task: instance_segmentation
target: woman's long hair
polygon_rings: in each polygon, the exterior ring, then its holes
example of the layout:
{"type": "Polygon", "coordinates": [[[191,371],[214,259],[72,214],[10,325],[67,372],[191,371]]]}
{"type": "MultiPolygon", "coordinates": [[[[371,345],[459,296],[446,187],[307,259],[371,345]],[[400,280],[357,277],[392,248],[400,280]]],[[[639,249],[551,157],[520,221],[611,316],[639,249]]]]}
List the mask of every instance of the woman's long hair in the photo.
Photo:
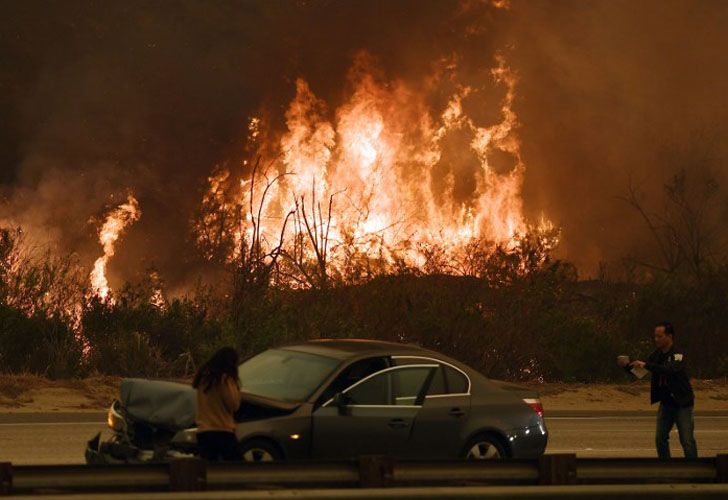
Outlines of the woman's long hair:
{"type": "Polygon", "coordinates": [[[228,347],[222,347],[197,371],[192,384],[195,389],[202,386],[205,393],[209,391],[212,387],[219,385],[222,381],[223,375],[227,375],[239,384],[238,373],[238,354],[235,349],[228,347]]]}

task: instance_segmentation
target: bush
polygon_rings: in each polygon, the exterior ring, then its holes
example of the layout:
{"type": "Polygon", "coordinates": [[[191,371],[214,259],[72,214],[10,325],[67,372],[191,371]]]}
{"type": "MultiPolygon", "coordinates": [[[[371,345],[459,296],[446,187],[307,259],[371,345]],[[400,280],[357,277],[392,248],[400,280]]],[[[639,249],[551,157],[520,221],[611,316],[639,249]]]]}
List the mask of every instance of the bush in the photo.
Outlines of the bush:
{"type": "Polygon", "coordinates": [[[31,373],[56,378],[73,377],[82,373],[82,344],[65,323],[56,318],[49,318],[40,312],[29,317],[19,310],[0,303],[0,371],[7,373],[31,373]]]}
{"type": "Polygon", "coordinates": [[[367,338],[419,344],[457,358],[490,377],[513,380],[593,381],[624,380],[624,373],[615,366],[615,356],[622,353],[643,358],[653,349],[651,335],[655,322],[668,319],[675,324],[677,345],[689,355],[692,375],[705,378],[725,376],[728,350],[728,265],[712,267],[711,274],[694,280],[659,274],[643,281],[578,280],[574,267],[565,262],[551,260],[536,240],[513,250],[499,248],[488,253],[483,246],[472,248],[473,255],[463,256],[463,276],[437,274],[437,252],[433,250],[430,274],[403,266],[359,281],[332,280],[324,286],[298,289],[233,279],[222,281],[217,290],[198,290],[191,296],[169,301],[159,301],[159,280],[149,279],[122,287],[109,302],[83,299],[80,274],[71,261],[46,258],[46,262],[23,258],[14,232],[0,232],[0,371],[34,373],[54,377],[78,376],[91,371],[120,376],[187,377],[219,347],[232,344],[247,356],[276,345],[312,338],[367,338]],[[75,305],[83,304],[79,317],[75,305]]]}
{"type": "Polygon", "coordinates": [[[125,376],[142,375],[160,377],[191,375],[199,364],[220,344],[222,330],[218,322],[208,316],[206,308],[190,299],[179,299],[161,308],[139,298],[134,287],[127,287],[119,295],[115,304],[92,300],[84,311],[82,329],[90,347],[88,361],[89,368],[104,373],[125,376]]]}

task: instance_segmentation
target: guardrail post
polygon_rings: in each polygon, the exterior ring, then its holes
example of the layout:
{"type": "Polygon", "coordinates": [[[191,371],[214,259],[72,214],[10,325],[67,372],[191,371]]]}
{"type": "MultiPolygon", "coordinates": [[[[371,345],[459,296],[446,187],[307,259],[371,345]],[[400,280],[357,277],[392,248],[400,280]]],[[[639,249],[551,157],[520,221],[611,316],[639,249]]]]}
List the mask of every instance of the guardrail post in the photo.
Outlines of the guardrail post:
{"type": "Polygon", "coordinates": [[[171,491],[201,491],[206,489],[206,461],[199,458],[184,458],[172,460],[169,464],[170,488],[171,491]]]}
{"type": "Polygon", "coordinates": [[[716,471],[717,473],[716,478],[716,482],[721,483],[728,483],[728,454],[718,454],[716,457],[716,471]]]}
{"type": "Polygon", "coordinates": [[[576,481],[576,454],[549,454],[539,457],[539,484],[544,485],[563,485],[574,484],[576,481]]]}
{"type": "Polygon", "coordinates": [[[11,491],[12,487],[12,464],[9,462],[0,462],[0,495],[9,495],[11,491]]]}
{"type": "Polygon", "coordinates": [[[380,455],[366,455],[359,457],[359,473],[360,477],[359,486],[365,488],[377,488],[389,486],[393,479],[394,460],[392,457],[380,455]]]}

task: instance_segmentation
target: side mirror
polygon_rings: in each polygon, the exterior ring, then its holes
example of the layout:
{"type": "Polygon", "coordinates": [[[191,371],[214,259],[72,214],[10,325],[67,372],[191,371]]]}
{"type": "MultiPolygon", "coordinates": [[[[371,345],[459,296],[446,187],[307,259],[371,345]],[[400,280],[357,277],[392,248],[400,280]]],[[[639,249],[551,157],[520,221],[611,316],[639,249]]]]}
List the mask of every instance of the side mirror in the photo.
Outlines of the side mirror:
{"type": "Polygon", "coordinates": [[[349,396],[341,392],[337,392],[334,396],[332,400],[333,404],[339,409],[339,414],[342,415],[346,414],[346,408],[348,405],[350,400],[349,396]]]}

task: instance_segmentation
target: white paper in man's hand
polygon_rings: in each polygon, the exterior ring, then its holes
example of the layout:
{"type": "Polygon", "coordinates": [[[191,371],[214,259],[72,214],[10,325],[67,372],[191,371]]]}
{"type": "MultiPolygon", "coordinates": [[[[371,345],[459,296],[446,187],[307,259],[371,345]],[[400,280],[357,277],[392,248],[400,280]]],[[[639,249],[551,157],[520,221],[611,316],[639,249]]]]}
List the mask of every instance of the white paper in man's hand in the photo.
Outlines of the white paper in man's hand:
{"type": "Polygon", "coordinates": [[[638,367],[633,365],[629,371],[639,379],[643,378],[647,375],[648,371],[647,369],[638,367]]]}

